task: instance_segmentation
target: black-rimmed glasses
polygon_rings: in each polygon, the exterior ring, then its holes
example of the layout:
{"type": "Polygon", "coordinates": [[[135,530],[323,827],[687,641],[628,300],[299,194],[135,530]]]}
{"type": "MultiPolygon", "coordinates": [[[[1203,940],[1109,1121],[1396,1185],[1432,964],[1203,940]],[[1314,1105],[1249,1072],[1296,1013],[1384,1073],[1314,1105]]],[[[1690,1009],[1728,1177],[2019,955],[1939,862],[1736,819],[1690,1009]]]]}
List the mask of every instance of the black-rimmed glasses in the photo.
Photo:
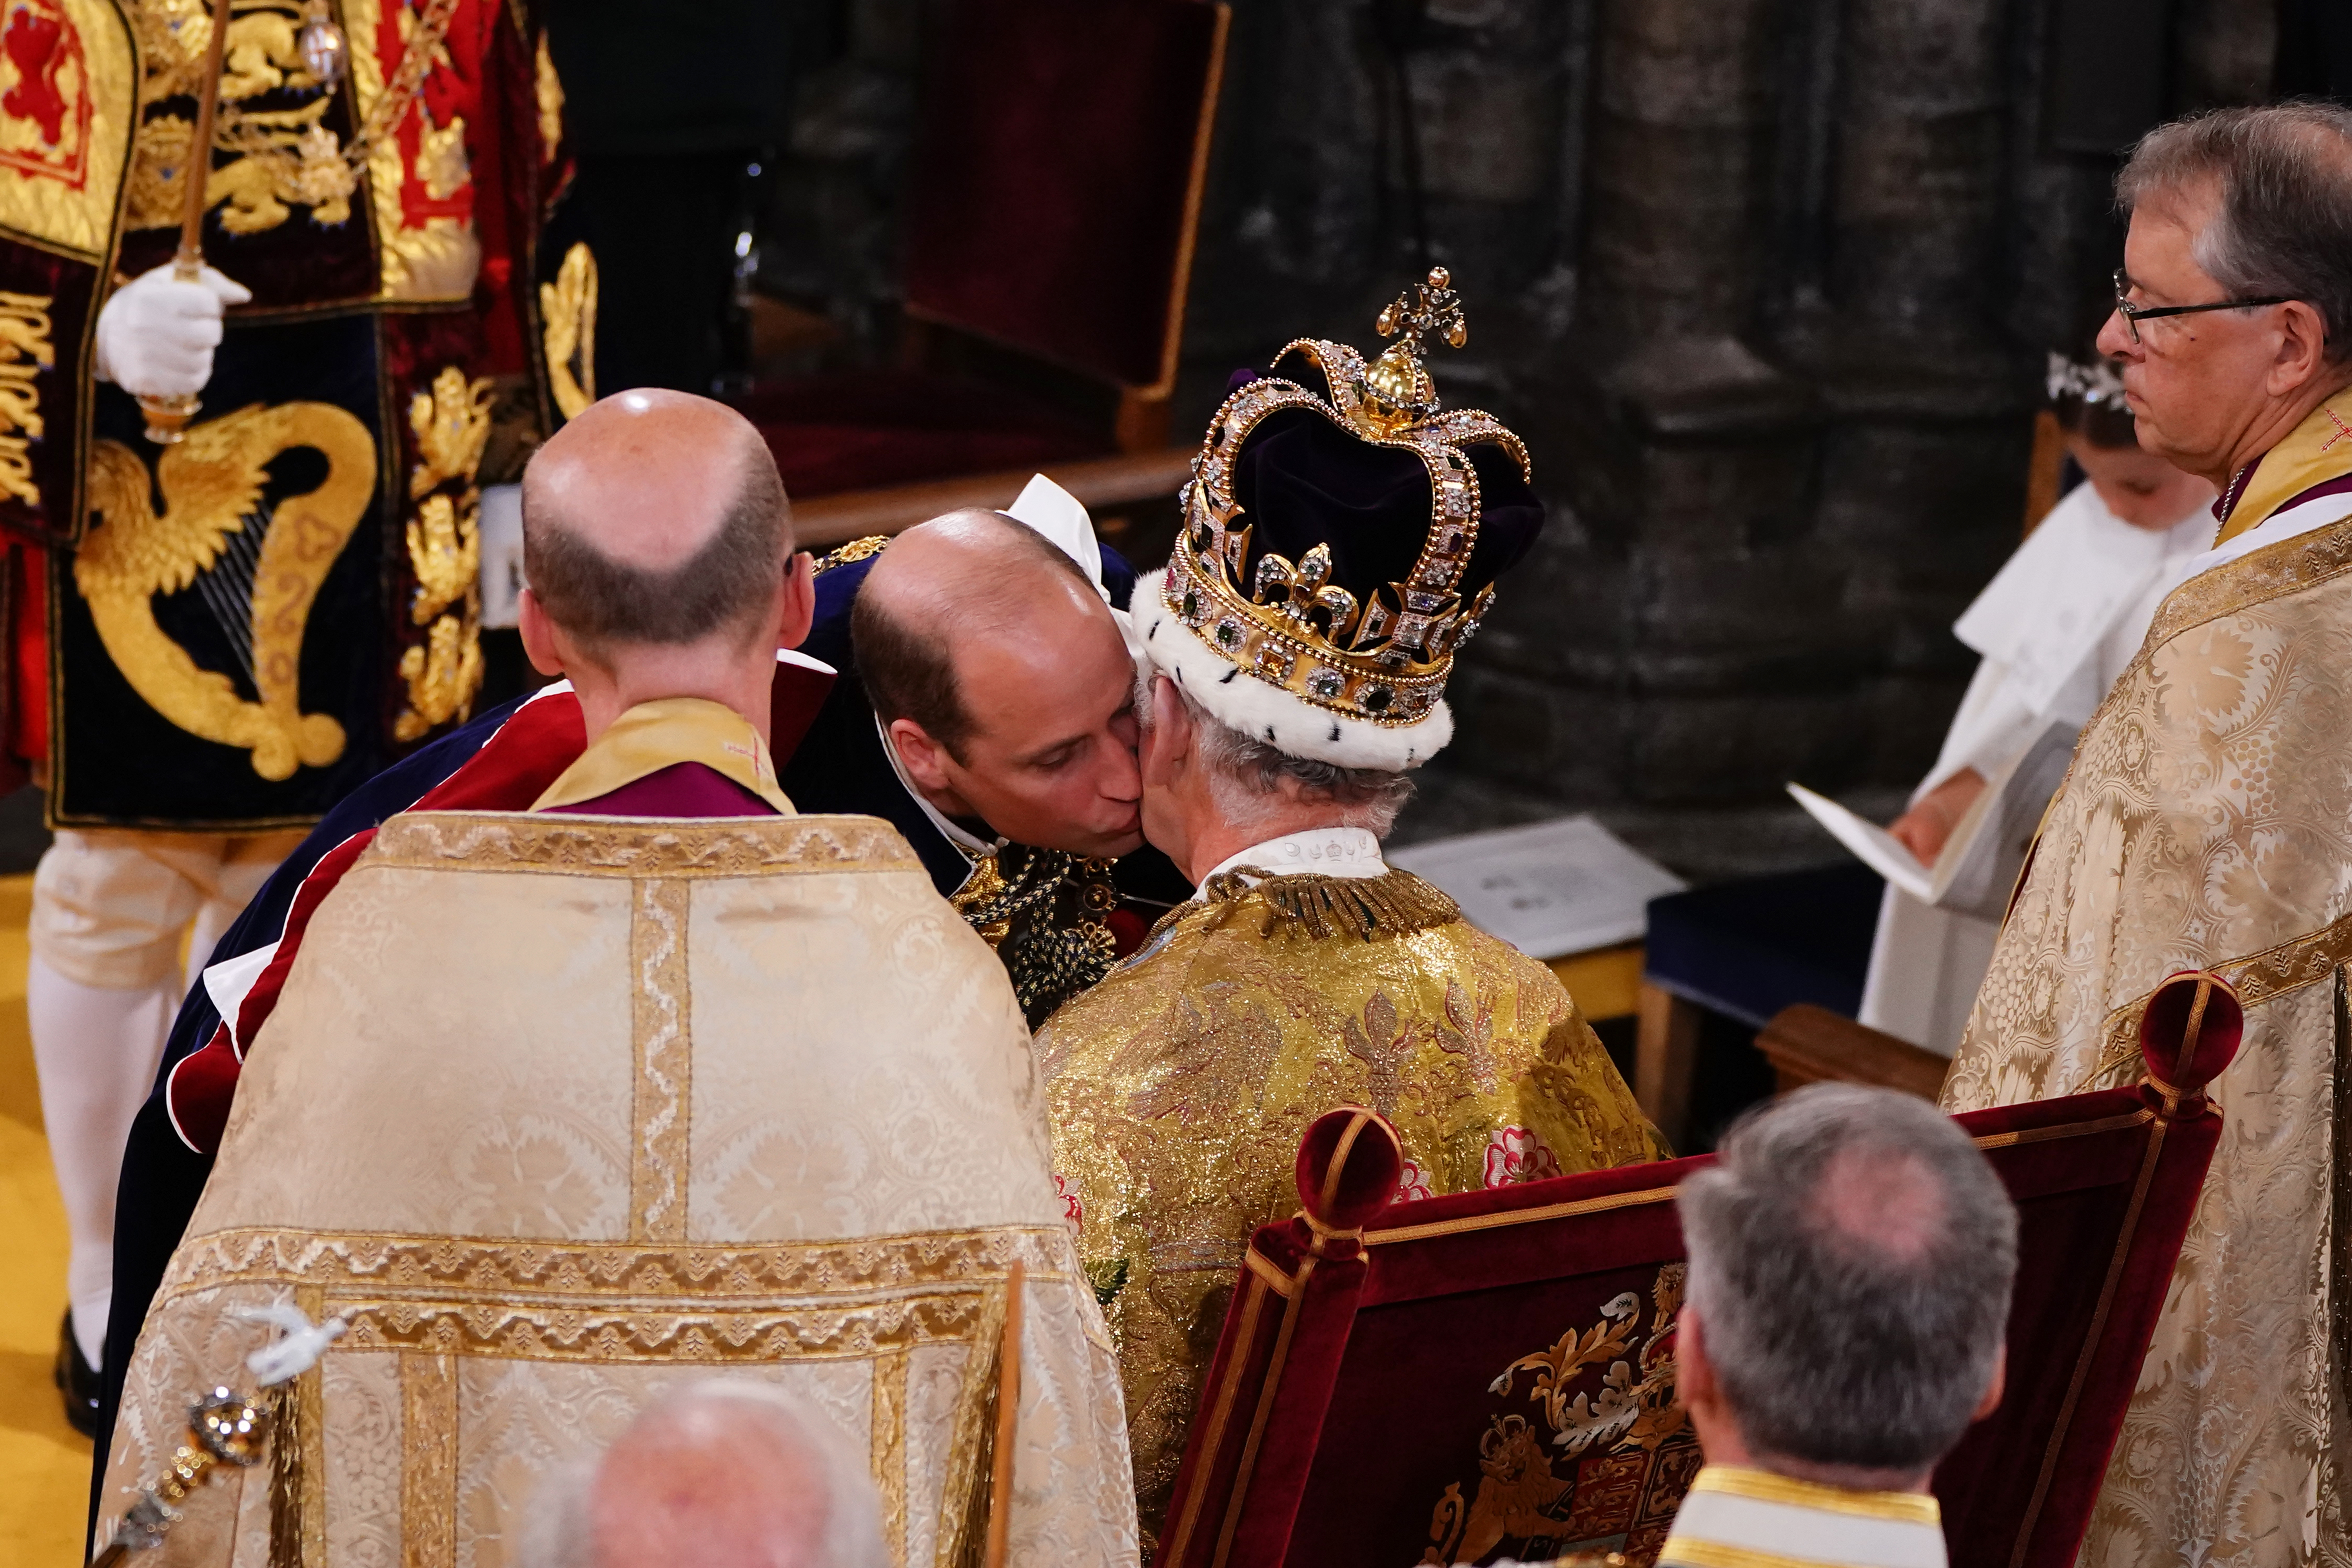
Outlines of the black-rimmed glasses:
{"type": "Polygon", "coordinates": [[[2124,319],[2134,344],[2142,342],[2137,323],[2142,320],[2156,319],[2217,310],[2273,306],[2288,302],[2292,297],[2270,297],[2226,300],[2203,304],[2167,307],[2150,307],[2136,305],[2128,301],[2126,295],[2131,285],[2125,270],[2118,268],[2114,274],[2116,312],[2124,319]]]}

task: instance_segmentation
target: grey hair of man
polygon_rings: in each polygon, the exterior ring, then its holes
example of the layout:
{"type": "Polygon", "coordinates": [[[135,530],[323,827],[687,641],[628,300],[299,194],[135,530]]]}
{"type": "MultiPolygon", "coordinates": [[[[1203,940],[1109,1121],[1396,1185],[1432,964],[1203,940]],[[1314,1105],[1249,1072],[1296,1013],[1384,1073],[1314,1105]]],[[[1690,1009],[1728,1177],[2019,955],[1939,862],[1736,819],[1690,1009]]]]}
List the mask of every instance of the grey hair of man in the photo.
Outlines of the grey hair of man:
{"type": "Polygon", "coordinates": [[[2322,318],[2330,363],[2352,362],[2352,109],[2330,103],[2300,101],[2271,106],[2214,110],[2168,123],[2143,136],[2116,178],[2117,203],[2126,215],[2151,195],[2210,184],[2219,197],[2216,214],[2191,243],[2191,257],[2231,299],[2281,298],[2306,301],[2322,318]]]}
{"type": "Polygon", "coordinates": [[[664,1560],[711,1568],[888,1568],[878,1496],[864,1453],[811,1405],[772,1385],[740,1379],[705,1379],[669,1392],[647,1405],[604,1454],[560,1467],[537,1489],[525,1512],[514,1562],[517,1568],[611,1568],[642,1560],[646,1538],[657,1541],[664,1560]],[[694,1505],[716,1489],[727,1519],[715,1519],[694,1505]]]}
{"type": "Polygon", "coordinates": [[[1963,1129],[1925,1100],[1886,1089],[1827,1083],[1810,1087],[1746,1115],[1721,1143],[1717,1164],[1685,1178],[1676,1196],[1690,1258],[1687,1292],[1730,1414],[1751,1451],[1813,1465],[1888,1469],[1927,1468],[1959,1440],[1990,1384],[2001,1354],[2016,1265],[2018,1217],[2001,1183],[1963,1129]]]}
{"type": "MultiPolygon", "coordinates": [[[[1193,728],[1195,753],[1202,766],[1212,798],[1221,817],[1233,827],[1247,829],[1274,819],[1283,810],[1282,785],[1288,780],[1307,801],[1329,801],[1335,810],[1331,826],[1360,827],[1384,839],[1414,791],[1411,775],[1381,769],[1356,768],[1293,756],[1215,720],[1181,687],[1176,689],[1193,728]]],[[[1139,673],[1135,709],[1139,727],[1151,727],[1156,671],[1147,667],[1139,673]]]]}

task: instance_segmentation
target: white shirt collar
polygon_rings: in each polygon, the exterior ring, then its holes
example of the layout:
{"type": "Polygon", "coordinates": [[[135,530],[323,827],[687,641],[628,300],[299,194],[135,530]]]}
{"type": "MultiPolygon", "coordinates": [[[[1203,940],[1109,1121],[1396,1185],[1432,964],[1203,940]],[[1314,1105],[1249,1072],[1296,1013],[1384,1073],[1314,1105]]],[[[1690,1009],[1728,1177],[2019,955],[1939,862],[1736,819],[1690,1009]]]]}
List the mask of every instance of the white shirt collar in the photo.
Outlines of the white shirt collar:
{"type": "Polygon", "coordinates": [[[875,721],[882,749],[899,784],[920,808],[929,822],[959,850],[974,859],[997,853],[1009,841],[1001,836],[992,842],[981,839],[961,827],[939,811],[911,780],[902,763],[887,728],[877,713],[875,721]]]}
{"type": "Polygon", "coordinates": [[[1337,826],[1307,830],[1280,836],[1227,858],[1201,879],[1203,886],[1217,875],[1244,867],[1269,877],[1308,873],[1354,879],[1371,879],[1388,871],[1378,838],[1370,831],[1356,827],[1337,826]]]}

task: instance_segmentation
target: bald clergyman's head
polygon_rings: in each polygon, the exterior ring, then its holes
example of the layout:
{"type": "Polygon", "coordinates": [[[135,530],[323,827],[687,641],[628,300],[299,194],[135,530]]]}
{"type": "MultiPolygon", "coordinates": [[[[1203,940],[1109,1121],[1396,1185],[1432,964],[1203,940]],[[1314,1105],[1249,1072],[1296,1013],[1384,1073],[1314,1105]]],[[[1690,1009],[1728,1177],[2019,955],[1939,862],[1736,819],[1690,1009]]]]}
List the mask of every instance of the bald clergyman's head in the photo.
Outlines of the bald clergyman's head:
{"type": "Polygon", "coordinates": [[[600,653],[615,646],[689,645],[716,636],[760,634],[794,547],[789,503],[771,453],[754,427],[739,414],[712,399],[647,388],[608,396],[570,421],[535,454],[524,472],[522,496],[526,580],[546,616],[583,649],[600,653]]]}

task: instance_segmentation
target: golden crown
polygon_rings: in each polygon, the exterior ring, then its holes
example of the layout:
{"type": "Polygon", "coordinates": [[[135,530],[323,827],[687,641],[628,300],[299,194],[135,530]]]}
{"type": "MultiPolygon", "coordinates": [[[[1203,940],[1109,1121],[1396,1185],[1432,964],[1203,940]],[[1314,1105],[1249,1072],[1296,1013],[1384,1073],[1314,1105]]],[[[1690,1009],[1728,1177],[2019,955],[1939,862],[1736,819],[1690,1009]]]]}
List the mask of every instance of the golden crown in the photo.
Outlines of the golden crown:
{"type": "Polygon", "coordinates": [[[1249,382],[1228,397],[1213,420],[1183,494],[1184,525],[1162,589],[1170,610],[1220,656],[1263,680],[1324,710],[1386,727],[1422,721],[1441,698],[1454,653],[1475,634],[1494,596],[1491,583],[1465,605],[1459,586],[1478,535],[1482,504],[1478,475],[1463,448],[1482,442],[1502,446],[1531,483],[1531,466],[1522,441],[1491,415],[1476,410],[1443,411],[1423,361],[1424,337],[1439,335],[1457,349],[1466,342],[1466,324],[1445,268],[1433,268],[1412,298],[1402,295],[1381,313],[1376,327],[1393,341],[1369,368],[1355,348],[1324,340],[1295,340],[1275,360],[1301,353],[1321,371],[1331,394],[1328,400],[1295,382],[1270,376],[1249,382]],[[1244,585],[1251,527],[1232,494],[1233,468],[1247,437],[1266,417],[1290,408],[1310,409],[1370,445],[1411,452],[1426,466],[1433,504],[1426,538],[1407,580],[1377,586],[1364,599],[1329,580],[1333,563],[1328,543],[1318,543],[1296,561],[1265,552],[1244,585]]]}

